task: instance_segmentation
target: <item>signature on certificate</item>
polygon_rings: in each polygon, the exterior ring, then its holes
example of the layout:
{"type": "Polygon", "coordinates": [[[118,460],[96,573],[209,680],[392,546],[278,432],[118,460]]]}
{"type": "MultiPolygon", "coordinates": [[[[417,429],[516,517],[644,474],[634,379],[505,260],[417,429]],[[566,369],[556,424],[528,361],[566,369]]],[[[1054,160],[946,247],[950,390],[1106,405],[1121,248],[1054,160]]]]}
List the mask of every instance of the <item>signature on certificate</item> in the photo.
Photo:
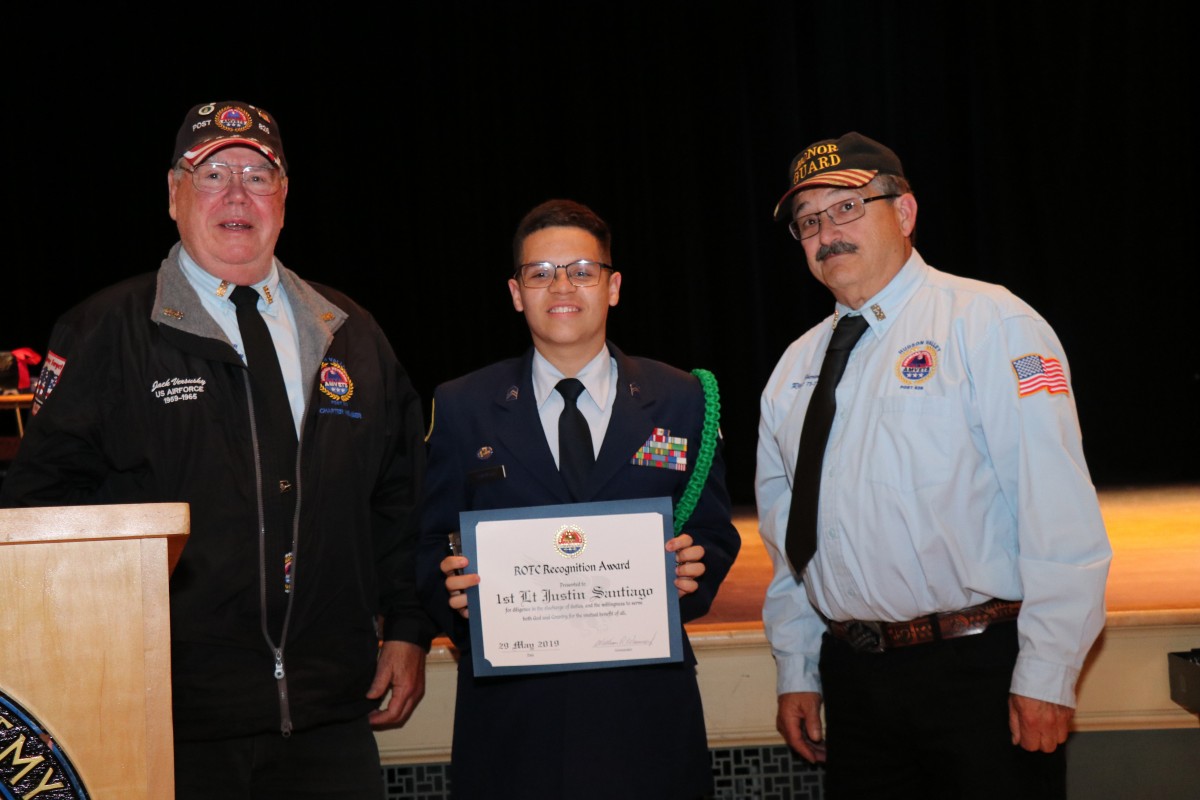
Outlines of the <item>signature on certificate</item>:
{"type": "Polygon", "coordinates": [[[619,637],[606,637],[598,639],[593,646],[596,648],[606,648],[629,649],[636,647],[648,647],[654,644],[657,634],[656,633],[647,638],[631,635],[626,635],[619,637]]]}

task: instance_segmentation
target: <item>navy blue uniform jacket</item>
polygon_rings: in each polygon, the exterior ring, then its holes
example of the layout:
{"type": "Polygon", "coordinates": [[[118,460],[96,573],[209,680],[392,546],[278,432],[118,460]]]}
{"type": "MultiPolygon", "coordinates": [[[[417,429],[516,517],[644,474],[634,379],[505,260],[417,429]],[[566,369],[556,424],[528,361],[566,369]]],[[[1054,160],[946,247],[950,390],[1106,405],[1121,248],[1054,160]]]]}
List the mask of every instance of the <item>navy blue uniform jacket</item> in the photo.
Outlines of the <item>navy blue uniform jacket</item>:
{"type": "MultiPolygon", "coordinates": [[[[685,634],[683,663],[475,679],[471,665],[469,623],[450,609],[439,562],[447,555],[447,533],[459,529],[459,511],[572,503],[547,442],[532,391],[532,347],[523,357],[502,361],[436,388],[418,558],[418,587],[427,609],[462,653],[459,664],[451,779],[455,798],[585,799],[590,798],[697,798],[712,791],[712,778],[693,652],[685,634]],[[506,477],[493,477],[502,464],[506,477]]],[[[705,398],[697,377],[650,359],[626,357],[610,342],[608,347],[618,366],[618,387],[611,418],[584,502],[669,496],[678,502],[694,469],[704,422],[705,398]],[[636,465],[631,459],[658,427],[687,440],[688,471],[636,465]]],[[[684,623],[707,613],[740,548],[740,538],[733,524],[719,444],[702,495],[684,530],[705,548],[706,571],[697,591],[680,599],[684,623]]]]}

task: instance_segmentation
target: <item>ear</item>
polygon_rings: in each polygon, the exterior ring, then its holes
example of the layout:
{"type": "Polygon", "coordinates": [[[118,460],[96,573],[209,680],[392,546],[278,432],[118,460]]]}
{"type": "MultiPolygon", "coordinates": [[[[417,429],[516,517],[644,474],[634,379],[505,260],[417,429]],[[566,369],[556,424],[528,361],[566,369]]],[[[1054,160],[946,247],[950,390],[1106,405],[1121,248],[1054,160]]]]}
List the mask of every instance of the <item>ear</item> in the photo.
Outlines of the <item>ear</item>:
{"type": "Polygon", "coordinates": [[[280,202],[281,206],[280,213],[280,226],[283,227],[286,207],[286,201],[289,185],[289,181],[287,176],[284,176],[282,180],[282,184],[280,192],[280,202]]]}
{"type": "Polygon", "coordinates": [[[901,231],[905,237],[910,236],[915,227],[917,212],[917,202],[914,195],[910,193],[905,193],[895,200],[895,206],[901,231]]]}
{"type": "Polygon", "coordinates": [[[169,214],[172,220],[177,220],[176,211],[176,193],[178,188],[179,182],[176,178],[174,169],[169,169],[167,174],[169,201],[169,214]]]}
{"type": "Polygon", "coordinates": [[[515,310],[520,313],[524,312],[523,304],[520,292],[520,287],[517,280],[510,278],[507,282],[512,298],[513,305],[515,310]]]}
{"type": "Polygon", "coordinates": [[[621,273],[613,271],[609,277],[608,294],[608,306],[615,307],[618,303],[622,276],[621,273]]]}

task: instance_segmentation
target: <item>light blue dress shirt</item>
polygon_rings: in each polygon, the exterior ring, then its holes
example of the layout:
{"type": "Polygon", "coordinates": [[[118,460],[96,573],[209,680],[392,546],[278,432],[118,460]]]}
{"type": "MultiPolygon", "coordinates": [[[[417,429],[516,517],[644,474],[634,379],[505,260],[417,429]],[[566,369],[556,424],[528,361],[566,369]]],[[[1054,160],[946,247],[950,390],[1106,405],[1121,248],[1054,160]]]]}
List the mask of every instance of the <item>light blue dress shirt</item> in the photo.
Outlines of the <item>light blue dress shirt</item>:
{"type": "MultiPolygon", "coordinates": [[[[593,456],[599,453],[612,412],[617,382],[617,364],[606,346],[574,376],[581,381],[585,390],[575,402],[588,423],[593,443],[593,456]]],[[[535,349],[532,368],[533,391],[547,441],[557,466],[559,457],[558,422],[566,403],[556,390],[557,383],[566,376],[535,349]]]]}
{"type": "Polygon", "coordinates": [[[1020,652],[1012,683],[1012,692],[1070,706],[1084,657],[1105,623],[1104,594],[1111,550],[1085,460],[1065,355],[1057,337],[1040,314],[1002,287],[943,273],[927,265],[916,251],[890,284],[860,308],[870,325],[853,350],[837,393],[837,411],[826,450],[819,504],[817,552],[799,585],[787,560],[784,543],[793,476],[803,419],[831,333],[832,317],[810,330],[785,351],[762,394],[756,481],[760,531],[775,568],[762,614],[778,667],[777,692],[820,691],[817,663],[825,618],[897,621],[972,606],[992,598],[1024,600],[1018,621],[1020,652]],[[1021,380],[1014,362],[1034,355],[1033,363],[1062,366],[1062,378],[1048,390],[1035,390],[1037,379],[1021,380]]]}
{"type": "MultiPolygon", "coordinates": [[[[277,261],[273,260],[268,278],[252,286],[259,295],[259,310],[262,314],[275,346],[297,432],[299,438],[306,401],[306,392],[301,380],[298,332],[296,328],[290,302],[280,281],[277,261]],[[271,302],[267,302],[264,287],[271,297],[271,302]]],[[[245,363],[245,357],[241,334],[236,317],[236,308],[230,298],[234,285],[223,281],[204,270],[190,256],[182,246],[179,255],[180,266],[185,276],[197,293],[204,307],[220,327],[245,363]]]]}

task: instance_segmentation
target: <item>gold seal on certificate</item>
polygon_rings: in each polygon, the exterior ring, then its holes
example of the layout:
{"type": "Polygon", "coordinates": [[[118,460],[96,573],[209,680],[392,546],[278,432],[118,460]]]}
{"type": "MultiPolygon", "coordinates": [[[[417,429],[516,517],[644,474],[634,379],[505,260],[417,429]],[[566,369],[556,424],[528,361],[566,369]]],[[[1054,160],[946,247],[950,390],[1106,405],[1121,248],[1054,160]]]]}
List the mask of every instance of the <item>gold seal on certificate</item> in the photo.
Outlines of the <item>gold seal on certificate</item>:
{"type": "Polygon", "coordinates": [[[479,585],[469,589],[472,658],[476,675],[592,669],[682,661],[682,632],[677,591],[674,586],[674,558],[665,551],[665,542],[673,535],[671,498],[653,498],[466,512],[460,514],[463,549],[472,570],[482,577],[479,585]]]}
{"type": "Polygon", "coordinates": [[[586,547],[587,541],[586,535],[582,529],[573,524],[564,524],[559,527],[554,542],[555,548],[559,554],[565,558],[575,558],[581,555],[586,547]]]}

